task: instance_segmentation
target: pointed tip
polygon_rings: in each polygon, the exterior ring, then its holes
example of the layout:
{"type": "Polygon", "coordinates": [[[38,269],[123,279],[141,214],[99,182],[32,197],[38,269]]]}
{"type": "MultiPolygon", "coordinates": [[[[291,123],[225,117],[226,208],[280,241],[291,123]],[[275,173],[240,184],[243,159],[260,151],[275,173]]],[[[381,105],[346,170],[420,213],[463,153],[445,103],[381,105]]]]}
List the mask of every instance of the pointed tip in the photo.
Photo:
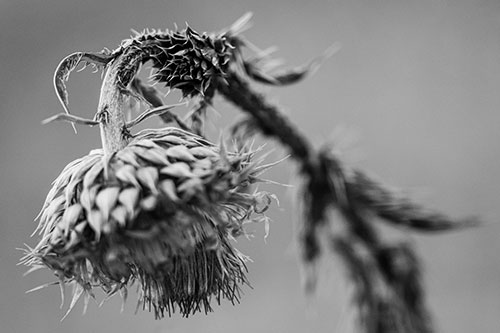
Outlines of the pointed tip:
{"type": "Polygon", "coordinates": [[[135,36],[133,36],[133,38],[137,37],[141,35],[141,33],[140,33],[136,30],[132,28],[130,29],[131,31],[135,36]]]}
{"type": "Polygon", "coordinates": [[[250,21],[253,16],[253,12],[249,11],[244,14],[238,19],[228,28],[223,30],[223,34],[224,32],[230,35],[237,35],[249,29],[252,25],[250,21]]]}
{"type": "Polygon", "coordinates": [[[307,67],[308,67],[308,74],[310,75],[314,74],[325,61],[340,51],[341,47],[341,43],[337,42],[335,42],[330,46],[319,56],[311,61],[307,67]]]}

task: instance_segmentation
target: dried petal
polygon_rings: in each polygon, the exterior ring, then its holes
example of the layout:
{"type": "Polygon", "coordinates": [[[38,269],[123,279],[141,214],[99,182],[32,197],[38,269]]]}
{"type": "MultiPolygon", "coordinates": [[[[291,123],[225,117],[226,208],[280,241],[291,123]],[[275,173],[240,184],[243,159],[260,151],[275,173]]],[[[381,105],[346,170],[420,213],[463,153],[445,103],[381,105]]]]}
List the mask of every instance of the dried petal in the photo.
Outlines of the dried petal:
{"type": "Polygon", "coordinates": [[[80,242],[77,232],[76,232],[73,230],[72,230],[69,235],[69,239],[66,243],[64,249],[67,250],[71,248],[80,242]]]}
{"type": "Polygon", "coordinates": [[[99,210],[93,210],[88,214],[87,219],[88,217],[88,223],[95,233],[95,239],[98,240],[100,239],[101,232],[103,228],[103,224],[106,222],[102,214],[99,210]]]}
{"type": "Polygon", "coordinates": [[[167,135],[162,138],[162,141],[165,141],[175,146],[179,145],[183,145],[187,142],[178,136],[174,135],[167,135]]]}
{"type": "Polygon", "coordinates": [[[88,188],[94,184],[96,180],[99,175],[103,170],[103,163],[95,163],[85,175],[83,181],[83,186],[84,188],[88,188]]]}
{"type": "Polygon", "coordinates": [[[115,206],[117,202],[120,191],[119,187],[107,187],[102,190],[97,194],[96,199],[96,205],[101,212],[104,219],[107,220],[111,211],[115,206]]]}
{"type": "Polygon", "coordinates": [[[136,169],[134,166],[130,165],[124,165],[115,171],[115,176],[121,181],[127,184],[131,184],[137,187],[140,187],[139,183],[136,177],[136,169]]]}
{"type": "Polygon", "coordinates": [[[50,244],[55,245],[60,241],[62,240],[63,236],[63,231],[61,228],[57,227],[53,230],[51,231],[50,238],[50,244]]]}
{"type": "Polygon", "coordinates": [[[124,206],[120,205],[118,206],[116,206],[111,213],[112,218],[122,227],[126,227],[127,222],[127,218],[128,214],[127,210],[124,206]]]}
{"type": "Polygon", "coordinates": [[[192,162],[196,160],[196,158],[190,153],[188,148],[182,145],[178,145],[168,148],[166,151],[167,156],[180,160],[188,162],[192,162]]]}
{"type": "Polygon", "coordinates": [[[170,179],[166,179],[162,181],[161,180],[160,187],[161,190],[171,201],[176,202],[180,200],[178,196],[177,196],[175,183],[170,179]]]}
{"type": "Polygon", "coordinates": [[[43,212],[40,221],[44,221],[49,217],[53,216],[64,209],[65,198],[62,194],[51,201],[48,206],[43,212]]]}
{"type": "Polygon", "coordinates": [[[157,148],[159,149],[141,149],[140,152],[141,153],[137,152],[138,155],[145,160],[155,164],[166,165],[170,163],[163,149],[159,147],[157,148]]]}
{"type": "Polygon", "coordinates": [[[140,146],[146,148],[156,148],[159,146],[152,141],[153,140],[147,139],[143,139],[134,143],[135,146],[140,146]]]}
{"type": "Polygon", "coordinates": [[[133,187],[129,187],[121,191],[118,197],[118,201],[124,206],[126,210],[129,215],[133,215],[137,202],[139,197],[140,191],[139,189],[133,187]]]}
{"type": "Polygon", "coordinates": [[[83,208],[80,204],[76,203],[76,204],[70,206],[65,210],[61,220],[61,227],[64,231],[64,234],[67,235],[70,229],[75,225],[79,218],[83,209],[83,208]]]}
{"type": "Polygon", "coordinates": [[[122,150],[117,152],[116,157],[124,162],[133,166],[137,168],[141,166],[138,162],[137,157],[132,151],[130,148],[126,148],[122,150]]]}
{"type": "Polygon", "coordinates": [[[197,146],[197,147],[190,148],[189,151],[190,153],[199,158],[212,157],[216,157],[216,159],[219,155],[212,149],[205,147],[201,146],[197,146]]]}
{"type": "Polygon", "coordinates": [[[101,186],[99,185],[95,185],[88,189],[83,187],[80,197],[80,204],[81,202],[83,208],[86,210],[87,214],[92,210],[94,206],[97,193],[99,190],[101,186]]]}
{"type": "Polygon", "coordinates": [[[75,281],[74,283],[73,296],[68,310],[61,320],[62,321],[66,318],[74,307],[81,296],[84,292],[85,291],[83,286],[75,281]]]}
{"type": "Polygon", "coordinates": [[[193,177],[194,175],[191,171],[191,170],[188,164],[183,162],[177,162],[165,167],[160,170],[160,173],[165,175],[177,178],[186,178],[193,177]]]}
{"type": "Polygon", "coordinates": [[[137,170],[137,177],[141,184],[150,190],[153,194],[158,194],[157,184],[159,179],[158,170],[154,167],[145,167],[137,170]]]}
{"type": "Polygon", "coordinates": [[[156,207],[157,201],[157,197],[152,195],[151,195],[141,200],[141,208],[142,208],[146,211],[150,211],[154,209],[156,207]]]}
{"type": "Polygon", "coordinates": [[[203,191],[204,189],[202,181],[199,178],[196,177],[185,180],[178,188],[178,192],[182,193],[182,197],[185,199],[189,199],[198,193],[203,191]]]}
{"type": "Polygon", "coordinates": [[[68,205],[76,194],[76,189],[78,185],[82,182],[82,177],[91,167],[94,163],[98,162],[102,155],[101,156],[94,154],[91,152],[88,158],[82,159],[82,163],[78,164],[78,170],[72,175],[71,180],[65,189],[66,201],[68,205]]]}

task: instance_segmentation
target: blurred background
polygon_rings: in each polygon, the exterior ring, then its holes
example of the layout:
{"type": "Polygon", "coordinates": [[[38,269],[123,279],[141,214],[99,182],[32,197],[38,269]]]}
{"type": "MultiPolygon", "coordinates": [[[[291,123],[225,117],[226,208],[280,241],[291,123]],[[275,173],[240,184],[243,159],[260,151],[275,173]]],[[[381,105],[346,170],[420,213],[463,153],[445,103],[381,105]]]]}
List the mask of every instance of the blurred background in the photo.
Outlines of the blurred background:
{"type": "MultiPolygon", "coordinates": [[[[350,285],[337,259],[326,259],[317,295],[304,295],[296,258],[294,229],[298,219],[290,190],[269,184],[263,188],[279,195],[282,203],[269,214],[273,220],[269,237],[264,241],[263,226],[255,226],[255,239],[238,241],[238,247],[255,261],[249,264],[252,289],[246,287],[240,305],[223,304],[209,315],[199,314],[187,319],[176,316],[156,322],[147,311],[136,314],[133,295],[122,314],[119,299],[113,299],[99,308],[93,303],[84,317],[80,303],[62,324],[58,286],[27,295],[25,291],[54,279],[50,272],[38,272],[23,278],[25,267],[16,266],[24,243],[34,245],[38,239],[29,237],[35,227],[34,220],[53,180],[66,164],[100,145],[98,128],[80,128],[76,136],[68,124],[59,123],[42,126],[40,121],[62,110],[52,88],[53,71],[63,57],[75,51],[100,51],[104,46],[113,49],[130,34],[130,29],[184,27],[186,21],[197,31],[217,31],[252,10],[254,27],[243,34],[261,48],[279,46],[276,56],[285,59],[287,65],[298,65],[318,55],[335,42],[342,44],[342,49],[302,83],[283,88],[259,87],[296,122],[316,145],[332,140],[350,166],[361,168],[404,190],[418,201],[457,217],[472,214],[480,215],[486,223],[476,229],[440,235],[401,235],[415,244],[424,262],[428,300],[439,332],[494,332],[500,330],[500,114],[500,1],[405,0],[253,1],[232,0],[208,1],[126,1],[0,0],[0,327],[2,332],[220,332],[353,332],[353,308],[350,302],[350,285]]],[[[92,118],[97,105],[101,77],[88,71],[74,74],[68,85],[72,113],[92,118]]],[[[213,131],[230,123],[237,113],[219,97],[209,125],[213,131]]],[[[293,183],[293,163],[288,160],[266,174],[268,178],[284,183],[293,183]]],[[[271,142],[267,148],[276,148],[268,160],[276,159],[286,154],[271,142]]]]}

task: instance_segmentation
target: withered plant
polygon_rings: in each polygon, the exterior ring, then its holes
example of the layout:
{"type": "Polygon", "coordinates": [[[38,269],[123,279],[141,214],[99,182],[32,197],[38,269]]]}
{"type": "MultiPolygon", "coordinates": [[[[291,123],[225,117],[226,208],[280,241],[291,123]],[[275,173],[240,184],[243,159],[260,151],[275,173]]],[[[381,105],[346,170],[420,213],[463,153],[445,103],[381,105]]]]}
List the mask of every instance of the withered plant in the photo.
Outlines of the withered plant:
{"type": "MultiPolygon", "coordinates": [[[[382,239],[377,224],[382,223],[412,231],[433,233],[461,228],[476,223],[474,218],[455,220],[414,203],[358,170],[347,168],[328,146],[314,148],[303,134],[266,97],[255,90],[252,82],[280,86],[297,82],[313,71],[332,51],[302,67],[280,72],[273,69],[274,62],[266,51],[260,51],[240,34],[250,25],[248,13],[229,28],[214,34],[198,33],[189,27],[173,31],[147,30],[123,41],[115,51],[105,50],[97,53],[77,52],[66,57],[57,68],[54,79],[55,89],[65,111],[45,121],[62,120],[101,128],[102,147],[68,164],[53,184],[41,211],[37,231],[42,237],[34,248],[27,248],[22,262],[33,270],[48,268],[54,272],[63,293],[65,284],[74,286],[69,311],[83,294],[86,305],[98,287],[109,296],[119,293],[125,300],[129,286],[138,285],[140,306],[151,311],[159,318],[177,311],[185,317],[198,311],[211,311],[213,302],[227,299],[234,303],[240,300],[240,286],[246,283],[246,257],[237,250],[231,240],[245,234],[244,224],[251,221],[269,222],[264,213],[275,197],[269,193],[252,190],[251,184],[262,181],[261,174],[276,163],[265,164],[255,156],[259,149],[252,148],[252,137],[258,133],[281,144],[297,164],[302,181],[299,196],[304,211],[299,238],[302,262],[307,268],[316,265],[321,255],[333,252],[340,257],[354,286],[354,300],[359,313],[359,328],[365,332],[433,332],[432,325],[425,302],[419,261],[411,244],[403,241],[394,243],[382,239]],[[98,109],[93,120],[70,115],[65,80],[80,66],[91,65],[104,72],[98,109]],[[211,143],[204,137],[203,122],[216,94],[231,102],[247,116],[243,120],[233,125],[229,142],[211,143]],[[139,80],[138,71],[144,64],[152,67],[150,80],[168,90],[178,89],[194,106],[187,116],[181,117],[171,111],[174,106],[164,105],[159,90],[139,80]],[[131,132],[134,126],[151,116],[158,116],[171,127],[131,132]],[[126,120],[130,100],[139,100],[147,109],[133,120],[126,120]],[[342,218],[339,222],[331,220],[331,211],[337,211],[342,218]],[[251,57],[244,55],[247,50],[253,52],[251,57]]],[[[307,269],[307,290],[313,289],[316,277],[313,269],[307,269]]]]}

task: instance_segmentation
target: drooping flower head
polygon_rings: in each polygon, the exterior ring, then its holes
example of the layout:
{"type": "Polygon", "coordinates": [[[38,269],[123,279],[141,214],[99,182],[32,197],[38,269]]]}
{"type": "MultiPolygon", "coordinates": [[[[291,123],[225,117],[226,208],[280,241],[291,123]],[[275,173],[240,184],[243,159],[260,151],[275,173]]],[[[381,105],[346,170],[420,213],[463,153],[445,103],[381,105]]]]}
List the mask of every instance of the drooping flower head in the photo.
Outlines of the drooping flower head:
{"type": "Polygon", "coordinates": [[[194,134],[175,128],[143,130],[137,134],[125,148],[106,158],[101,149],[92,151],[87,155],[68,164],[53,184],[40,214],[38,230],[42,237],[37,246],[29,251],[23,261],[34,268],[47,267],[54,271],[62,283],[75,283],[74,302],[83,294],[87,300],[95,287],[100,287],[106,294],[126,293],[127,288],[136,282],[140,287],[140,303],[159,317],[178,311],[185,316],[200,311],[210,311],[212,298],[219,302],[221,297],[237,303],[241,285],[247,283],[245,262],[246,258],[231,244],[231,239],[244,233],[243,224],[254,219],[264,219],[262,212],[269,206],[271,196],[264,192],[249,193],[248,186],[264,168],[252,164],[253,152],[247,149],[231,153],[226,151],[225,146],[217,146],[194,134]]]}
{"type": "Polygon", "coordinates": [[[40,214],[38,231],[42,238],[34,248],[29,248],[23,262],[34,269],[47,267],[54,271],[61,286],[70,283],[74,288],[70,310],[82,294],[87,302],[93,295],[92,289],[99,287],[108,295],[119,293],[125,297],[128,286],[138,284],[140,292],[139,303],[160,317],[178,310],[184,316],[200,311],[210,311],[212,298],[219,302],[223,297],[234,303],[239,300],[240,286],[247,283],[245,257],[231,244],[231,239],[244,234],[243,225],[250,221],[268,221],[264,214],[273,196],[263,192],[250,192],[249,185],[258,180],[258,175],[270,165],[261,166],[252,161],[255,152],[240,142],[234,152],[228,152],[224,144],[214,145],[199,135],[199,124],[193,115],[191,128],[168,110],[153,87],[142,85],[137,76],[140,67],[149,61],[154,70],[151,79],[157,83],[163,83],[167,89],[180,89],[184,98],[200,97],[206,101],[196,112],[203,115],[203,109],[209,104],[218,84],[225,83],[231,63],[245,69],[239,51],[242,41],[237,35],[248,23],[250,16],[246,15],[229,28],[218,34],[199,34],[188,27],[179,31],[146,31],[122,42],[118,50],[97,53],[77,52],[66,57],[57,68],[54,78],[56,92],[66,113],[57,115],[48,120],[63,120],[100,127],[103,147],[69,164],[54,182],[40,214]],[[103,67],[105,71],[97,113],[92,120],[70,115],[65,82],[79,64],[103,67]],[[132,135],[129,130],[136,124],[153,115],[161,115],[165,121],[176,121],[181,129],[171,127],[147,130],[132,135]],[[150,107],[135,119],[127,122],[124,116],[129,98],[139,99],[150,107]]]}

